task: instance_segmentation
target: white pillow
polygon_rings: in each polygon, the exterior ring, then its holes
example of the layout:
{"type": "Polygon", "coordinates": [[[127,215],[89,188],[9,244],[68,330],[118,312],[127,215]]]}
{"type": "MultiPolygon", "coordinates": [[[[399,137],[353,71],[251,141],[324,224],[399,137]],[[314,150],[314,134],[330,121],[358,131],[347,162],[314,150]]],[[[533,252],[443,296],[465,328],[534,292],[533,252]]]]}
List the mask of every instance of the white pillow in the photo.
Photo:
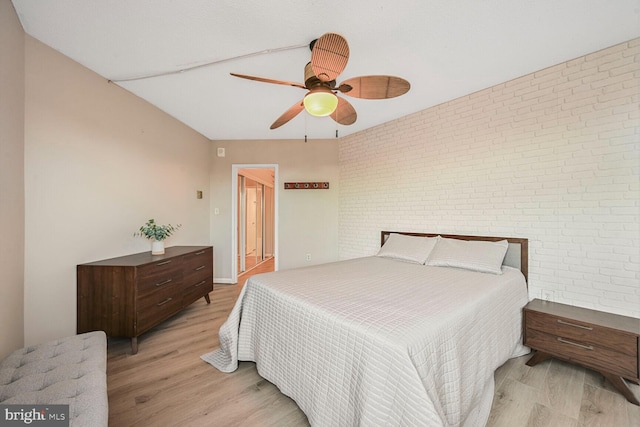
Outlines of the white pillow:
{"type": "Polygon", "coordinates": [[[384,244],[380,249],[377,256],[405,261],[420,264],[424,264],[437,242],[437,238],[404,235],[395,233],[391,233],[384,244]]]}
{"type": "Polygon", "coordinates": [[[474,271],[496,274],[502,274],[501,267],[508,248],[508,241],[504,240],[496,242],[482,241],[470,241],[447,238],[443,238],[439,236],[438,240],[426,263],[429,266],[442,266],[462,268],[474,271]]]}

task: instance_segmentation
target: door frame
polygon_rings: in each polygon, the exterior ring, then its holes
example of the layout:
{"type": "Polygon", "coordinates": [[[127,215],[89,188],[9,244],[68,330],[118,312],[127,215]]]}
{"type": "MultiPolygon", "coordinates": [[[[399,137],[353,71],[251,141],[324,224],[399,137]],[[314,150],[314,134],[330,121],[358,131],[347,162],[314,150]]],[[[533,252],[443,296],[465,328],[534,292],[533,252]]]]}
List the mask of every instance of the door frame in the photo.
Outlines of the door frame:
{"type": "Polygon", "coordinates": [[[279,261],[278,253],[279,249],[279,175],[278,164],[232,164],[232,177],[231,224],[232,228],[231,237],[231,248],[232,254],[231,258],[232,266],[231,283],[238,283],[238,261],[237,259],[238,245],[238,177],[240,169],[274,169],[274,254],[275,259],[274,270],[278,271],[279,261]]]}

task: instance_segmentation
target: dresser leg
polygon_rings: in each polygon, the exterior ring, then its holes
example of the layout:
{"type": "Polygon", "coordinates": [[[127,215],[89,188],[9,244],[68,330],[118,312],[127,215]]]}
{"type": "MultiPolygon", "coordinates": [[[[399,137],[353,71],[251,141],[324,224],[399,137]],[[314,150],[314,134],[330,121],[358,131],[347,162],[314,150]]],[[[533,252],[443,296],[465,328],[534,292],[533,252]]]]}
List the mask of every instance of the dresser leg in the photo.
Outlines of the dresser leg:
{"type": "Polygon", "coordinates": [[[131,341],[132,354],[137,354],[138,350],[138,341],[137,337],[133,337],[132,336],[131,341]]]}
{"type": "Polygon", "coordinates": [[[207,304],[210,304],[210,298],[209,294],[206,294],[204,297],[206,301],[207,304]]]}
{"type": "Polygon", "coordinates": [[[623,379],[619,376],[603,372],[601,372],[605,379],[606,379],[630,402],[635,405],[640,406],[638,399],[633,393],[623,379]]]}
{"type": "Polygon", "coordinates": [[[552,357],[551,355],[540,351],[536,351],[536,352],[526,363],[527,366],[535,366],[535,365],[552,357]]]}

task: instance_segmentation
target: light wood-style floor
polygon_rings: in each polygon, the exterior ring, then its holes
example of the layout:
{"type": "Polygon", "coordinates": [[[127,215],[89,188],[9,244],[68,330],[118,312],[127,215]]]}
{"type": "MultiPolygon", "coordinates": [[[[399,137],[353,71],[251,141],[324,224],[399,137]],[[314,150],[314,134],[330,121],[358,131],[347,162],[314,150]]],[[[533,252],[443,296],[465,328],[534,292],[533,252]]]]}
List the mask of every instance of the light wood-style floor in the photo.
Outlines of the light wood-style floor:
{"type": "MultiPolygon", "coordinates": [[[[108,338],[108,385],[110,426],[196,426],[293,427],[309,425],[304,414],[291,399],[285,396],[273,385],[258,375],[254,363],[242,361],[238,370],[230,375],[220,372],[200,359],[200,355],[211,351],[218,346],[217,332],[229,313],[241,289],[240,285],[214,285],[210,306],[202,299],[139,338],[139,354],[131,355],[129,339],[108,338]]],[[[640,426],[640,407],[630,404],[601,378],[598,373],[555,360],[547,361],[532,368],[525,365],[528,355],[510,360],[496,371],[496,391],[488,426],[602,426],[623,427],[640,426]]],[[[240,283],[248,276],[263,271],[259,267],[245,276],[240,283]]],[[[640,386],[632,385],[634,392],[640,396],[640,386]]]]}

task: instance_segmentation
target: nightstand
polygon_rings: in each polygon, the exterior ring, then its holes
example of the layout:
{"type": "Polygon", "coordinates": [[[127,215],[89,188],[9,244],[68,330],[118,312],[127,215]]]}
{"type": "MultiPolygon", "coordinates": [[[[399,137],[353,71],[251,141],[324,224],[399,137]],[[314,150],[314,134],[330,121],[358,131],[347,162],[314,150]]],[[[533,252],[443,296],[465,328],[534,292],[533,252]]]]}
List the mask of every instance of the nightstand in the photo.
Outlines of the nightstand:
{"type": "Polygon", "coordinates": [[[526,364],[532,366],[551,357],[578,364],[600,372],[629,402],[640,406],[638,399],[630,390],[624,379],[640,384],[639,371],[640,319],[536,299],[524,306],[524,344],[537,351],[526,364]]]}

